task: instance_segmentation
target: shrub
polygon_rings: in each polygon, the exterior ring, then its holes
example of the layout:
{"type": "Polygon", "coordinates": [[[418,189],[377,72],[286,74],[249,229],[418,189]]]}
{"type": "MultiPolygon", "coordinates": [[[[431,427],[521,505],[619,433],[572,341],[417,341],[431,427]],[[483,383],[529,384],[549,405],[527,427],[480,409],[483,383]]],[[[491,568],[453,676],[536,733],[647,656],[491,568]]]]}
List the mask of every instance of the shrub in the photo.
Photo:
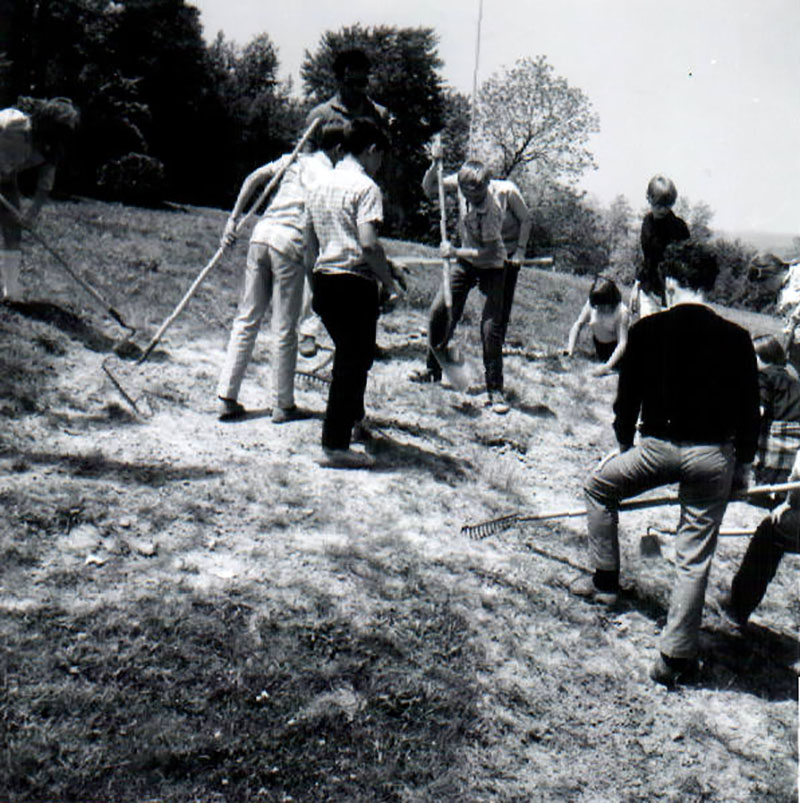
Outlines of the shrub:
{"type": "Polygon", "coordinates": [[[139,153],[129,153],[124,156],[106,162],[98,171],[98,188],[105,197],[131,204],[147,206],[159,204],[163,199],[165,187],[165,172],[163,163],[158,159],[139,153]]]}

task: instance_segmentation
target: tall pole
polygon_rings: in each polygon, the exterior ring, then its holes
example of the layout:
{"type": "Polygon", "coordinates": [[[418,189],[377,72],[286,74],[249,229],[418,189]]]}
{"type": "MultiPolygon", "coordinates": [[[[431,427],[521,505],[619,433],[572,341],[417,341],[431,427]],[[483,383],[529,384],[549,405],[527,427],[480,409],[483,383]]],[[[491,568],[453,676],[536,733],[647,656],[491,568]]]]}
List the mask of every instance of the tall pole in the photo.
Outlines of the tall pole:
{"type": "Polygon", "coordinates": [[[483,0],[478,0],[478,13],[474,63],[472,95],[468,150],[470,158],[475,156],[474,150],[475,132],[478,102],[478,78],[481,34],[481,30],[483,10],[483,0]]]}

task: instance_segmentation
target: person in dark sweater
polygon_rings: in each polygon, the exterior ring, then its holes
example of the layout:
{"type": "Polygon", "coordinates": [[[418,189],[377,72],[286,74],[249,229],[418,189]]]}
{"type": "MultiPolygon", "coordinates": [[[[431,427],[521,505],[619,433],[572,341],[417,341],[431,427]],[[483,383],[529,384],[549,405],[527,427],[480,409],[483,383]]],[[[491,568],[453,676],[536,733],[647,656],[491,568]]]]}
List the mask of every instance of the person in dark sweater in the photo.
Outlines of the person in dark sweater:
{"type": "Polygon", "coordinates": [[[677,190],[672,180],[662,175],[656,175],[650,180],[647,190],[647,199],[651,209],[643,218],[640,238],[643,257],[643,261],[635,277],[635,282],[630,298],[631,312],[637,304],[640,318],[660,311],[665,306],[664,281],[661,265],[668,244],[689,239],[690,235],[689,229],[685,221],[673,213],[672,209],[677,199],[677,190]]]}
{"type": "Polygon", "coordinates": [[[759,431],[759,389],[755,354],[749,332],[717,315],[705,303],[705,293],[712,288],[718,272],[716,257],[702,245],[691,241],[670,245],[663,262],[668,310],[638,321],[630,330],[626,352],[621,362],[613,428],[620,448],[602,460],[585,483],[589,544],[594,573],[572,584],[573,593],[608,606],[616,603],[619,591],[620,552],[618,538],[618,508],[621,500],[665,484],[678,483],[681,511],[675,547],[677,575],[657,660],[651,672],[651,679],[671,687],[697,670],[698,635],[708,575],[720,525],[731,492],[748,487],[759,431]],[[641,415],[640,440],[634,445],[637,421],[641,415]]]}

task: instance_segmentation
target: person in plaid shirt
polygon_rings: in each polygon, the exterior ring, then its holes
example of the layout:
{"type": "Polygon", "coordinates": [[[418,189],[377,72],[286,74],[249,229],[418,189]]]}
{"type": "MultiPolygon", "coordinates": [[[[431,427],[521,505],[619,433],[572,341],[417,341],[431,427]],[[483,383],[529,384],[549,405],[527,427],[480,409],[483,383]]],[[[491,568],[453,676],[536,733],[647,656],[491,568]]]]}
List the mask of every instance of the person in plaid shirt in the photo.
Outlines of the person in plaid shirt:
{"type": "Polygon", "coordinates": [[[357,118],[346,124],[343,139],[344,156],[326,178],[311,193],[308,202],[308,233],[309,257],[313,257],[313,306],[335,344],[332,377],[322,433],[323,466],[344,468],[362,468],[372,465],[371,455],[350,449],[354,428],[362,429],[366,383],[374,357],[380,286],[392,297],[397,295],[396,271],[386,257],[377,235],[377,228],[383,219],[382,193],[373,179],[389,146],[388,138],[373,120],[357,118]]]}

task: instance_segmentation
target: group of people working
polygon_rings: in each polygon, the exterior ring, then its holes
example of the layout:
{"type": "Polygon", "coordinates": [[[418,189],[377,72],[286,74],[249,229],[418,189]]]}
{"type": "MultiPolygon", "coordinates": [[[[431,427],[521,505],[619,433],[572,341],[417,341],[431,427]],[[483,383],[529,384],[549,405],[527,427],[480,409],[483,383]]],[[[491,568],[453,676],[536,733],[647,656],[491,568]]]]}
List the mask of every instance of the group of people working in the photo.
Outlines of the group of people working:
{"type": "MultiPolygon", "coordinates": [[[[717,315],[705,301],[719,273],[715,254],[692,239],[685,223],[671,211],[678,193],[670,179],[656,175],[647,188],[651,209],[642,221],[642,262],[627,306],[614,280],[598,276],[569,336],[566,353],[573,356],[582,327],[590,326],[599,362],[596,373],[619,372],[613,424],[619,447],[595,468],[585,486],[592,573],[572,586],[575,594],[602,605],[617,605],[621,591],[618,510],[623,499],[665,484],[678,483],[681,508],[676,544],[676,579],[652,679],[669,687],[695,674],[698,666],[698,636],[709,570],[722,518],[731,495],[748,487],[766,415],[778,422],[788,408],[800,418],[800,390],[764,368],[747,331],[717,315]]],[[[265,164],[245,179],[223,233],[223,243],[232,243],[249,202],[272,178],[281,180],[250,238],[242,295],[217,387],[221,420],[237,420],[247,415],[237,396],[262,321],[271,303],[274,336],[272,420],[279,425],[309,416],[294,403],[299,322],[320,318],[334,345],[332,376],[321,436],[321,465],[337,468],[368,468],[374,462],[368,451],[353,450],[352,443],[372,437],[365,423],[364,393],[375,352],[376,328],[382,304],[398,296],[405,284],[404,272],[387,257],[377,234],[383,218],[383,195],[375,179],[390,148],[392,115],[367,96],[369,60],[361,50],[346,50],[334,59],[338,93],[309,112],[307,126],[313,126],[308,151],[265,164]]],[[[431,199],[455,191],[459,207],[459,245],[443,239],[440,256],[452,263],[449,286],[442,284],[429,309],[429,350],[425,369],[411,375],[414,382],[441,382],[448,348],[471,289],[477,286],[485,298],[480,325],[487,406],[501,416],[511,408],[504,387],[502,353],[520,264],[524,261],[531,229],[531,212],[513,181],[492,179],[486,164],[469,159],[455,175],[441,176],[442,152],[435,147],[421,185],[431,199]]],[[[40,179],[26,220],[34,218],[51,186],[57,150],[77,126],[78,114],[70,102],[58,98],[29,115],[14,108],[0,112],[0,191],[10,207],[0,209],[4,240],[2,269],[3,297],[13,301],[19,294],[20,200],[15,178],[23,169],[40,168],[40,179]]],[[[798,551],[800,492],[791,495],[757,528],[725,607],[742,628],[760,601],[785,551],[798,551]]],[[[779,344],[770,364],[783,364],[779,344]]],[[[794,476],[800,476],[800,461],[794,461],[794,476]]]]}

